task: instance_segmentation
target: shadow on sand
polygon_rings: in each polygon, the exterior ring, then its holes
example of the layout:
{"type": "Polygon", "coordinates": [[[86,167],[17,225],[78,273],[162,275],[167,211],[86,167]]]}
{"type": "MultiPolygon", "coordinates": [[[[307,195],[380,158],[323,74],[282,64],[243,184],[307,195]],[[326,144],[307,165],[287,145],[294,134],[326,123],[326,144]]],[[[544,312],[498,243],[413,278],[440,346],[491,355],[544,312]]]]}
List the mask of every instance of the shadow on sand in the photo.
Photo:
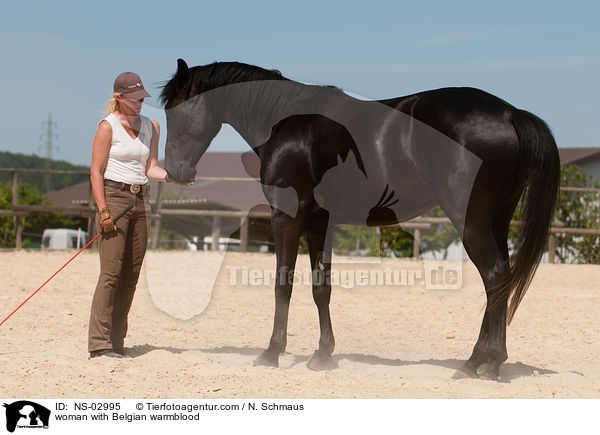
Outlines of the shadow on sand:
{"type": "MultiPolygon", "coordinates": [[[[334,354],[333,357],[336,362],[347,361],[363,364],[396,367],[426,365],[456,370],[460,374],[460,368],[465,361],[457,359],[430,359],[415,361],[409,361],[405,360],[384,358],[372,355],[349,353],[345,354],[334,354]]],[[[164,350],[176,354],[195,351],[204,353],[227,354],[235,354],[253,357],[258,357],[263,350],[262,348],[244,346],[244,347],[225,346],[216,348],[206,349],[184,349],[169,347],[160,347],[146,344],[144,345],[138,345],[128,349],[128,353],[133,357],[138,357],[155,350],[164,350]]],[[[505,383],[523,377],[528,377],[542,375],[554,375],[560,373],[553,370],[533,366],[519,362],[514,363],[506,363],[501,366],[501,377],[505,383]]],[[[299,364],[307,362],[312,355],[293,355],[292,367],[299,364]]],[[[458,379],[463,376],[455,375],[453,378],[458,379]]],[[[582,373],[571,372],[582,376],[582,373]]]]}

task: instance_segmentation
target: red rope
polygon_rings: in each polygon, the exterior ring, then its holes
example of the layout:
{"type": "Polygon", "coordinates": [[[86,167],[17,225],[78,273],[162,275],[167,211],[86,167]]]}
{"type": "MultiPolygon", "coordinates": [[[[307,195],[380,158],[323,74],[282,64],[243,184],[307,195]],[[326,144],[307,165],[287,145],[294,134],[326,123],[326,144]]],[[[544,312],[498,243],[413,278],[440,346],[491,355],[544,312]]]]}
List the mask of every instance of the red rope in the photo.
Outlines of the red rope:
{"type": "Polygon", "coordinates": [[[82,248],[70,259],[58,270],[47,280],[33,293],[23,302],[9,315],[0,323],[0,327],[17,311],[28,301],[43,287],[53,278],[61,271],[76,257],[93,242],[103,233],[99,233],[92,239],[82,248]]]}

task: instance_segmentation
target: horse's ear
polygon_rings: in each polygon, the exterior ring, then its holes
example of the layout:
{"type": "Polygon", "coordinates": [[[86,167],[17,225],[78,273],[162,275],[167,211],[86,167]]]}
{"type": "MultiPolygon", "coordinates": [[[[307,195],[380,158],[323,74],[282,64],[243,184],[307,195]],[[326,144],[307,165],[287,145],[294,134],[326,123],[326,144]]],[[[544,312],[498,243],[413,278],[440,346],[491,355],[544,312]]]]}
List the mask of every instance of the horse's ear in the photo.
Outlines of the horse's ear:
{"type": "Polygon", "coordinates": [[[189,69],[187,64],[183,59],[179,58],[177,61],[178,68],[175,77],[176,77],[176,81],[177,87],[181,88],[188,81],[189,77],[189,69]]]}

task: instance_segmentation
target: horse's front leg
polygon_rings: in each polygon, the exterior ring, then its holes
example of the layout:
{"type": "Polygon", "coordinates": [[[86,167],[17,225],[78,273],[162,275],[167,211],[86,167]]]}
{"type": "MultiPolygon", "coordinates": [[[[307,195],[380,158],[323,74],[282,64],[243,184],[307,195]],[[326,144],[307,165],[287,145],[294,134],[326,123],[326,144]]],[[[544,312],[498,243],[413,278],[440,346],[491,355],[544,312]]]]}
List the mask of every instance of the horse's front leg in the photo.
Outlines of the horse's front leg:
{"type": "Polygon", "coordinates": [[[327,231],[327,216],[324,222],[316,218],[311,220],[311,225],[307,227],[307,235],[312,271],[313,298],[318,310],[320,329],[319,347],[312,356],[307,365],[310,370],[329,370],[337,368],[338,364],[332,358],[335,342],[331,321],[329,306],[331,293],[331,243],[332,231],[327,231]]]}
{"type": "Polygon", "coordinates": [[[277,261],[275,289],[275,313],[273,330],[269,346],[258,358],[253,365],[258,365],[278,367],[280,354],[285,351],[287,340],[287,328],[289,307],[292,290],[294,271],[297,254],[299,238],[302,231],[302,220],[298,218],[293,218],[274,208],[271,222],[275,246],[277,261]]]}

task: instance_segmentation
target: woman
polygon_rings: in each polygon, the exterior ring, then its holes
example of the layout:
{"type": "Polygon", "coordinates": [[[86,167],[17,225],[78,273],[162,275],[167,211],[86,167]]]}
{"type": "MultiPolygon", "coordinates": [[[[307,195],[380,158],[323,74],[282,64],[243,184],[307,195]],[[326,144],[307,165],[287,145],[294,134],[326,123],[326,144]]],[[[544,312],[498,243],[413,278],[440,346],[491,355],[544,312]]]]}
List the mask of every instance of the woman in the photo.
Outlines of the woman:
{"type": "Polygon", "coordinates": [[[147,186],[148,178],[160,181],[168,181],[167,172],[158,166],[159,126],[157,122],[140,114],[144,98],[150,96],[146,91],[139,76],[131,72],[124,72],[115,79],[113,97],[106,104],[106,117],[100,122],[94,139],[90,174],[93,193],[98,208],[97,223],[102,234],[99,244],[101,271],[92,303],[89,327],[89,341],[88,348],[91,358],[102,356],[120,358],[125,357],[124,340],[127,330],[127,319],[146,249],[150,219],[150,209],[147,201],[148,191],[147,186]],[[134,207],[114,224],[113,217],[130,205],[134,207]]]}

